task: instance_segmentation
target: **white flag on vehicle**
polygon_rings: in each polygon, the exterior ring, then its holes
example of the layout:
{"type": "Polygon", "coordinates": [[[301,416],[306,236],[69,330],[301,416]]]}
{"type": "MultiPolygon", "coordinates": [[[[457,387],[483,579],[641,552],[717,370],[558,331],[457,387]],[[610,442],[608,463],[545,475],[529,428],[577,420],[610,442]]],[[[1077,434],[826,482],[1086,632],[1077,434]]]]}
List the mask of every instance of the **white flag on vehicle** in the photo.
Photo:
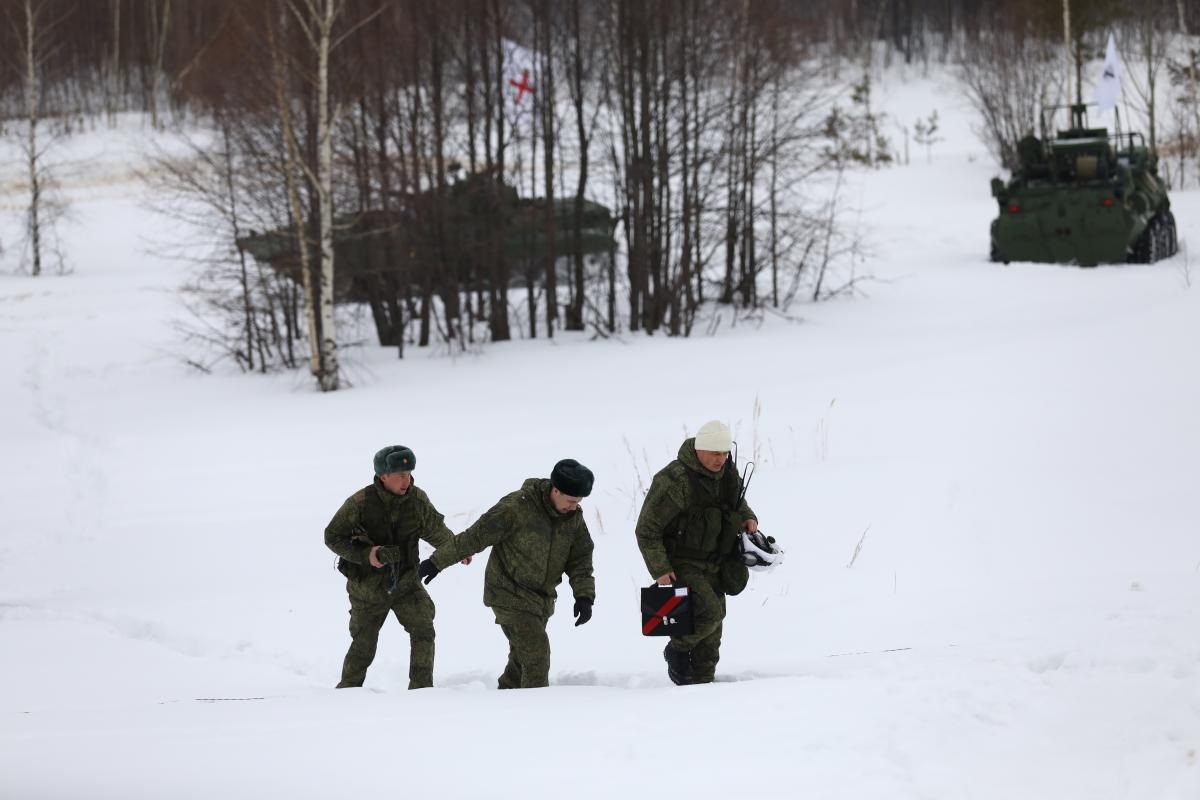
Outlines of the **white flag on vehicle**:
{"type": "Polygon", "coordinates": [[[1121,82],[1122,66],[1117,50],[1114,36],[1111,32],[1108,38],[1103,71],[1095,91],[1095,102],[1100,112],[1106,112],[1115,107],[1121,92],[1121,82]]]}

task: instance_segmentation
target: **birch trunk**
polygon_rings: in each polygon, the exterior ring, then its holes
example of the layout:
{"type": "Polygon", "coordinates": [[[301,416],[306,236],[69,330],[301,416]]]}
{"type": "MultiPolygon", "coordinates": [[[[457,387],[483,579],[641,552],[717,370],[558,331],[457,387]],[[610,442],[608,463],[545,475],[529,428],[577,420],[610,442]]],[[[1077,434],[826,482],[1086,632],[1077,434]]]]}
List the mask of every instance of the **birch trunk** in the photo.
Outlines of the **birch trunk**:
{"type": "Polygon", "coordinates": [[[120,93],[120,65],[119,61],[120,49],[120,8],[121,0],[112,0],[112,13],[111,17],[112,27],[111,33],[112,39],[112,52],[108,72],[108,79],[106,83],[107,103],[106,110],[109,116],[110,124],[114,122],[120,93]]]}
{"type": "Polygon", "coordinates": [[[318,380],[322,391],[333,391],[339,389],[339,371],[334,316],[334,256],[332,190],[332,125],[329,92],[329,60],[332,41],[332,26],[338,12],[338,0],[322,0],[317,28],[317,139],[318,145],[317,186],[319,209],[320,272],[321,370],[318,380]]]}
{"type": "Polygon", "coordinates": [[[36,13],[31,0],[24,0],[25,26],[26,105],[28,126],[27,147],[28,172],[30,185],[30,203],[28,213],[28,230],[31,252],[31,272],[34,277],[41,274],[41,231],[40,216],[41,190],[38,157],[37,129],[39,121],[38,112],[40,97],[37,72],[36,43],[36,13]]]}
{"type": "Polygon", "coordinates": [[[543,222],[546,239],[545,259],[546,305],[546,336],[552,339],[558,315],[557,296],[556,249],[555,245],[556,227],[556,211],[554,202],[555,118],[555,90],[553,69],[551,3],[543,1],[540,11],[542,39],[539,45],[541,70],[541,93],[543,156],[543,173],[546,203],[543,222]]]}
{"type": "Polygon", "coordinates": [[[585,285],[584,256],[582,250],[582,233],[584,202],[589,170],[588,153],[590,136],[585,111],[585,88],[583,64],[583,44],[580,0],[573,0],[570,10],[571,18],[571,60],[570,85],[574,109],[578,142],[578,158],[579,164],[576,189],[573,205],[573,277],[565,324],[567,330],[584,330],[583,314],[585,285]]]}
{"type": "MultiPolygon", "coordinates": [[[[161,21],[155,20],[157,28],[151,78],[150,106],[152,126],[156,129],[160,128],[158,116],[158,99],[161,85],[162,67],[167,34],[170,18],[171,0],[163,0],[161,21]]],[[[152,7],[152,16],[157,7],[152,7]]]]}
{"type": "Polygon", "coordinates": [[[320,349],[317,344],[319,334],[316,306],[308,244],[304,229],[304,217],[296,178],[300,160],[285,86],[282,57],[275,37],[273,25],[268,25],[268,39],[271,50],[275,96],[279,114],[284,148],[285,180],[290,214],[293,222],[303,290],[306,321],[310,338],[310,373],[319,379],[322,373],[320,349]]]}

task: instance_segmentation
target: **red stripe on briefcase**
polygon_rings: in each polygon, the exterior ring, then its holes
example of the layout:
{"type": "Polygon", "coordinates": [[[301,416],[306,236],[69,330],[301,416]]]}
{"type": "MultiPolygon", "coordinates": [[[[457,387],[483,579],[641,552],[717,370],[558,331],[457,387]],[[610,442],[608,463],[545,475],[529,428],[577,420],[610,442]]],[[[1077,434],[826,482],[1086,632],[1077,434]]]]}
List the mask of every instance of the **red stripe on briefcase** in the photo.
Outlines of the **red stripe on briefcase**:
{"type": "Polygon", "coordinates": [[[684,596],[676,595],[670,598],[656,611],[654,616],[643,624],[643,634],[648,635],[657,627],[662,624],[663,619],[669,616],[670,613],[682,600],[684,596]]]}

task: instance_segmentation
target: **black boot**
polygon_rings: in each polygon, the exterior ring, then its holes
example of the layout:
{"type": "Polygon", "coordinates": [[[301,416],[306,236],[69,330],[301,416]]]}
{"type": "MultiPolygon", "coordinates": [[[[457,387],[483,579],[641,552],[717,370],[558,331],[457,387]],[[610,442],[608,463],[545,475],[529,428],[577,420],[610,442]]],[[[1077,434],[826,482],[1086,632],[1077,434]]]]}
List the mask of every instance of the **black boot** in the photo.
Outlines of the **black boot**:
{"type": "Polygon", "coordinates": [[[690,685],[693,681],[693,666],[690,652],[685,652],[675,649],[668,643],[664,649],[663,655],[668,667],[668,676],[675,685],[690,685]]]}

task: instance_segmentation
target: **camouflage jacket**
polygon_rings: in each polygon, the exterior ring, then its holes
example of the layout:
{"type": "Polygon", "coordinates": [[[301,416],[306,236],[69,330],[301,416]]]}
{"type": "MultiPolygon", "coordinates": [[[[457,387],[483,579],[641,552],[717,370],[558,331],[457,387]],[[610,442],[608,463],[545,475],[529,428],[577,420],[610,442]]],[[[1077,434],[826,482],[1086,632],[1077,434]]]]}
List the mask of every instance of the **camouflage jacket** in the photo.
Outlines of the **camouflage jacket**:
{"type": "Polygon", "coordinates": [[[736,501],[743,485],[733,463],[728,460],[720,473],[712,473],[701,465],[695,453],[694,438],[688,438],[680,447],[677,458],[655,475],[645,499],[635,529],[638,545],[651,576],[657,578],[674,570],[675,561],[714,564],[733,551],[738,531],[745,520],[758,518],[744,500],[736,501]]]}
{"type": "Polygon", "coordinates": [[[425,492],[413,484],[404,495],[397,495],[385,489],[377,477],[372,485],[364,487],[345,501],[325,529],[325,544],[340,557],[339,568],[351,581],[377,583],[384,588],[390,580],[391,569],[372,569],[367,556],[372,545],[381,545],[376,557],[385,564],[396,564],[398,570],[415,572],[418,562],[418,539],[424,539],[436,548],[452,541],[453,535],[425,492]]]}
{"type": "Polygon", "coordinates": [[[436,550],[432,557],[434,565],[441,569],[492,546],[485,572],[483,600],[485,605],[548,617],[553,614],[557,589],[565,572],[575,597],[595,598],[592,556],[594,545],[580,509],[561,515],[550,505],[550,480],[533,478],[525,480],[521,489],[504,497],[467,529],[436,550]]]}

